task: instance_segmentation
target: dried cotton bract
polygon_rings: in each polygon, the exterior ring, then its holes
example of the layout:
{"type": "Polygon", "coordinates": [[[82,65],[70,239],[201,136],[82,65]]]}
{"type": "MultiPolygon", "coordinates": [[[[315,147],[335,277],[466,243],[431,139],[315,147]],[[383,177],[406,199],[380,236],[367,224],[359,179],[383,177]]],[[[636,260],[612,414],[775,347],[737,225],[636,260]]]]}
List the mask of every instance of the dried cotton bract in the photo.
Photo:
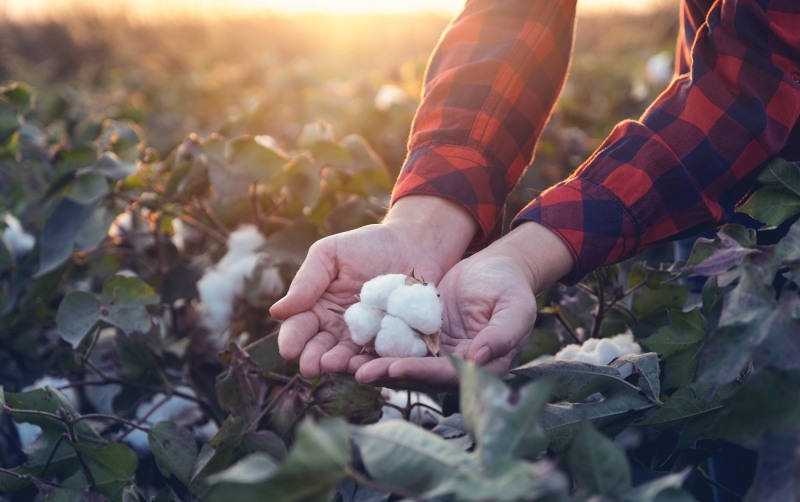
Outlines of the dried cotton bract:
{"type": "Polygon", "coordinates": [[[399,274],[388,274],[375,277],[363,285],[359,297],[360,301],[350,306],[343,314],[353,341],[369,350],[373,343],[375,352],[381,357],[422,357],[430,353],[437,356],[442,323],[442,306],[436,287],[414,278],[413,273],[409,275],[399,274]]]}

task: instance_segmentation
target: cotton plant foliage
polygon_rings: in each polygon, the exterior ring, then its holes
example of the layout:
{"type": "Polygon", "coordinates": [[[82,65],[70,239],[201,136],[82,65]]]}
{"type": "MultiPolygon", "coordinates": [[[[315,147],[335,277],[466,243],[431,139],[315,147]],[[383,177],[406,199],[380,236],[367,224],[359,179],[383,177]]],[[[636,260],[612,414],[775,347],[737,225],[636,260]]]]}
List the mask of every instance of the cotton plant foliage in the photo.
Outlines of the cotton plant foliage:
{"type": "Polygon", "coordinates": [[[343,312],[344,319],[350,332],[351,339],[367,351],[373,351],[382,357],[423,357],[429,354],[437,355],[441,336],[442,316],[442,304],[435,286],[416,278],[412,270],[412,274],[387,274],[376,277],[364,283],[356,302],[343,312]]]}

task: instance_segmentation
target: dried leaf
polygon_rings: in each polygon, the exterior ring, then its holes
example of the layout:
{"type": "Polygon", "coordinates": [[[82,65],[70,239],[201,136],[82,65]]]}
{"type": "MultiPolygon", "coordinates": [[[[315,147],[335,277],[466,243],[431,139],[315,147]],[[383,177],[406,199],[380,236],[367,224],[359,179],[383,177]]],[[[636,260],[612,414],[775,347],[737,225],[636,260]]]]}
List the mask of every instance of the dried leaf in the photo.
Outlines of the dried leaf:
{"type": "Polygon", "coordinates": [[[421,338],[425,343],[430,353],[435,357],[437,357],[439,353],[441,345],[442,331],[438,329],[438,331],[430,335],[422,335],[421,338]]]}

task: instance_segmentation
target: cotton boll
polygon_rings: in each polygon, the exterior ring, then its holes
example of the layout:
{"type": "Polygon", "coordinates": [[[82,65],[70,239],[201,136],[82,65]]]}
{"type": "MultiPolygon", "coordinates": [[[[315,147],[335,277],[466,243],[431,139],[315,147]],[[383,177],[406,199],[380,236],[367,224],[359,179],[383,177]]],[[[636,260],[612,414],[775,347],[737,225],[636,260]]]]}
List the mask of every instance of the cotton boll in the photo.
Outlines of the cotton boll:
{"type": "Polygon", "coordinates": [[[638,354],[642,352],[641,347],[634,340],[632,333],[628,332],[616,336],[602,339],[598,339],[592,338],[583,343],[583,345],[571,344],[561,349],[555,356],[556,360],[578,361],[596,365],[607,365],[616,358],[628,354],[638,354]]]}
{"type": "Polygon", "coordinates": [[[379,356],[384,357],[423,357],[427,355],[428,349],[424,342],[412,330],[405,322],[398,318],[391,315],[385,315],[381,322],[381,328],[375,339],[375,349],[379,356]]]}
{"type": "MultiPolygon", "coordinates": [[[[37,425],[25,422],[14,422],[20,441],[20,445],[24,448],[33,444],[41,435],[42,429],[37,425]]],[[[69,380],[62,378],[56,378],[46,375],[36,381],[31,385],[23,389],[24,392],[50,387],[57,390],[60,387],[64,387],[70,384],[69,380]]],[[[68,387],[63,390],[59,390],[66,398],[74,408],[78,408],[78,397],[74,388],[68,387]]]]}
{"type": "Polygon", "coordinates": [[[395,289],[389,297],[387,305],[387,312],[392,315],[401,319],[412,328],[426,334],[432,334],[438,331],[442,325],[442,305],[436,289],[432,284],[415,284],[395,289]]]}
{"type": "Polygon", "coordinates": [[[383,317],[381,311],[359,302],[350,306],[344,313],[344,319],[349,329],[351,338],[358,345],[364,345],[375,337],[381,328],[381,321],[383,317]]]}
{"type": "Polygon", "coordinates": [[[404,285],[407,278],[406,274],[384,274],[376,277],[364,283],[360,292],[360,298],[361,302],[374,308],[386,311],[387,307],[387,302],[390,295],[395,289],[404,285]]]}
{"type": "Polygon", "coordinates": [[[648,81],[652,86],[662,87],[668,84],[671,80],[673,76],[673,58],[666,50],[652,56],[647,60],[645,68],[645,74],[648,81]]]}
{"type": "MultiPolygon", "coordinates": [[[[148,415],[143,425],[148,426],[164,421],[171,421],[184,426],[193,421],[195,417],[200,417],[200,411],[197,402],[177,396],[172,396],[154,411],[148,415]]],[[[149,446],[147,433],[138,429],[134,429],[123,440],[139,452],[149,451],[149,446]]],[[[154,405],[162,401],[166,396],[160,393],[154,395],[151,400],[138,406],[136,414],[137,422],[141,421],[152,409],[154,405]]],[[[181,386],[176,389],[193,396],[194,392],[190,387],[181,386]]]]}
{"type": "Polygon", "coordinates": [[[408,101],[409,97],[405,90],[394,84],[384,84],[379,89],[374,99],[374,104],[377,109],[384,112],[396,105],[400,105],[408,101]]]}
{"type": "Polygon", "coordinates": [[[227,243],[228,251],[225,256],[221,259],[217,265],[218,268],[224,269],[238,261],[239,259],[252,254],[265,243],[265,238],[254,225],[243,225],[229,235],[227,243]]]}
{"type": "Polygon", "coordinates": [[[6,213],[3,218],[6,226],[2,234],[2,239],[11,253],[17,258],[31,251],[35,244],[35,240],[34,236],[26,232],[17,218],[10,213],[6,213]]]}
{"type": "Polygon", "coordinates": [[[412,406],[409,421],[415,424],[424,426],[437,425],[444,417],[440,405],[428,395],[420,392],[411,392],[403,390],[397,390],[386,388],[381,388],[381,395],[387,405],[383,406],[380,422],[403,418],[401,412],[398,408],[405,408],[410,405],[412,406]]]}

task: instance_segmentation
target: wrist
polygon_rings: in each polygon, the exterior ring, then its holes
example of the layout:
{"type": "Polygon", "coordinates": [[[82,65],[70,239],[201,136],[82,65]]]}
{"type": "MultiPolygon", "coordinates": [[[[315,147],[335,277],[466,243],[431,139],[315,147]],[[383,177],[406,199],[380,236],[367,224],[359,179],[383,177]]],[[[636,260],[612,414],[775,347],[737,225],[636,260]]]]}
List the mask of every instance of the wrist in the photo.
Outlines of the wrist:
{"type": "Polygon", "coordinates": [[[393,204],[382,224],[390,226],[406,234],[418,251],[437,258],[445,271],[460,260],[478,229],[478,224],[465,208],[446,198],[429,195],[409,195],[398,200],[393,204]]]}
{"type": "Polygon", "coordinates": [[[497,253],[511,258],[518,264],[535,294],[539,294],[567,275],[572,269],[574,265],[574,259],[569,249],[559,236],[544,226],[536,222],[528,221],[519,225],[503,237],[488,247],[484,252],[497,253]]]}

